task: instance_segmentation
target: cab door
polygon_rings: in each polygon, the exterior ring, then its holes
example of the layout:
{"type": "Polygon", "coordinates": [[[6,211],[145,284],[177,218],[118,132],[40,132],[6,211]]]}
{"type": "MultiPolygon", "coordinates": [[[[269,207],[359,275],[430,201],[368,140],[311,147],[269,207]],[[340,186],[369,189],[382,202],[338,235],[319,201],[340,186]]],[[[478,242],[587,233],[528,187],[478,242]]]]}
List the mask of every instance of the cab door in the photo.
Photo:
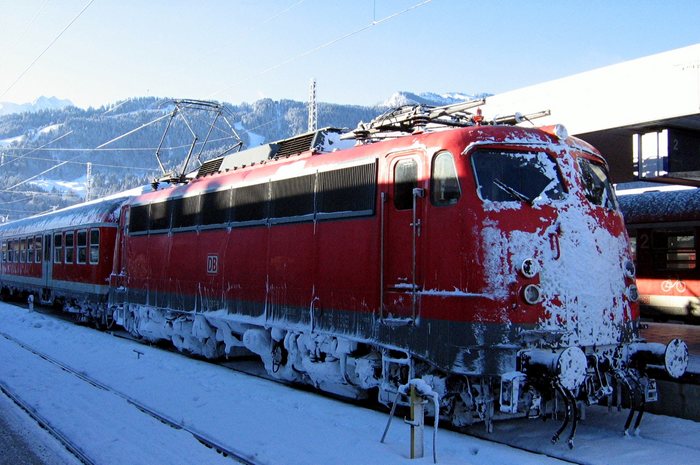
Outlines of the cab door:
{"type": "Polygon", "coordinates": [[[424,157],[422,153],[410,153],[388,157],[388,182],[384,184],[381,194],[382,246],[382,305],[381,319],[403,319],[410,322],[417,318],[419,310],[419,294],[422,289],[422,263],[423,219],[425,215],[424,157]]]}

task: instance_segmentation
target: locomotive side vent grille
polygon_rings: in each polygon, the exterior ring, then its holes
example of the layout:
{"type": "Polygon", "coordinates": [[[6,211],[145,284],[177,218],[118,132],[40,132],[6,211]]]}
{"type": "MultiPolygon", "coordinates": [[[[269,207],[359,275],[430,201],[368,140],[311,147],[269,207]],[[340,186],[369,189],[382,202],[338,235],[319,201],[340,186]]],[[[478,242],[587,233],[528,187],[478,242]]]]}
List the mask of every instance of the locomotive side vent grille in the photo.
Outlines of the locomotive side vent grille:
{"type": "Polygon", "coordinates": [[[280,142],[279,150],[276,154],[276,156],[281,157],[301,153],[309,150],[313,147],[312,144],[316,137],[316,131],[311,133],[304,134],[297,137],[285,140],[280,142]]]}
{"type": "Polygon", "coordinates": [[[219,172],[221,166],[223,161],[223,157],[211,160],[210,160],[202,164],[199,169],[196,177],[199,178],[210,174],[219,172]]]}

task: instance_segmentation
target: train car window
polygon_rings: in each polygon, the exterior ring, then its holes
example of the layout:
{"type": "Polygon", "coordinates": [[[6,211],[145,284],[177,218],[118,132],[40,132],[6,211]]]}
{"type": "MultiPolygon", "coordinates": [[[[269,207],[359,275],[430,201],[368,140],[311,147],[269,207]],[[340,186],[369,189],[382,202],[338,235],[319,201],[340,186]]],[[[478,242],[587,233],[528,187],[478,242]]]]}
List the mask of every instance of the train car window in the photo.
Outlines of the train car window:
{"type": "Polygon", "coordinates": [[[63,241],[63,237],[61,233],[55,233],[54,236],[54,263],[58,264],[63,262],[63,246],[62,248],[63,241]]]}
{"type": "Polygon", "coordinates": [[[7,260],[8,250],[8,246],[7,241],[2,241],[2,246],[1,258],[2,262],[6,262],[7,260]]]}
{"type": "Polygon", "coordinates": [[[319,172],[318,177],[317,212],[320,218],[336,217],[342,215],[348,215],[373,214],[376,202],[377,162],[325,172],[319,172]]]}
{"type": "Polygon", "coordinates": [[[20,241],[16,239],[16,240],[13,241],[13,251],[14,258],[13,262],[18,264],[20,257],[20,241]]]}
{"type": "Polygon", "coordinates": [[[85,264],[87,259],[87,230],[82,230],[77,232],[77,264],[85,264]]]}
{"type": "Polygon", "coordinates": [[[90,229],[90,250],[89,263],[93,265],[99,263],[99,251],[100,233],[99,229],[90,229]]]}
{"type": "Polygon", "coordinates": [[[653,261],[655,270],[692,270],[696,269],[696,261],[695,236],[692,230],[661,230],[653,232],[652,237],[653,261]]]}
{"type": "Polygon", "coordinates": [[[522,152],[484,149],[475,151],[471,158],[477,184],[478,193],[481,199],[497,202],[520,201],[531,203],[543,196],[551,200],[563,199],[563,186],[554,162],[544,153],[522,152]]]}
{"type": "Polygon", "coordinates": [[[606,171],[603,166],[584,158],[578,158],[578,163],[580,168],[583,185],[586,197],[591,203],[613,210],[618,208],[613,186],[610,182],[606,171]]]}
{"type": "Polygon", "coordinates": [[[220,191],[203,194],[201,201],[201,225],[216,225],[225,224],[230,221],[231,199],[231,189],[220,191]]]}
{"type": "Polygon", "coordinates": [[[197,195],[183,198],[178,198],[173,200],[172,224],[172,229],[181,228],[188,228],[195,227],[199,224],[200,206],[200,201],[201,197],[197,195]]]}
{"type": "Polygon", "coordinates": [[[271,182],[270,218],[284,218],[309,216],[314,214],[314,195],[316,175],[312,174],[271,182]]]}
{"type": "Polygon", "coordinates": [[[27,239],[27,263],[33,263],[34,261],[34,239],[35,238],[31,237],[27,239]]]}
{"type": "Polygon", "coordinates": [[[24,238],[20,240],[20,263],[22,263],[26,262],[26,258],[27,252],[26,250],[27,246],[27,240],[24,238]]]}
{"type": "Polygon", "coordinates": [[[440,206],[452,205],[457,203],[461,195],[461,190],[452,153],[444,151],[435,155],[433,161],[431,177],[431,200],[433,205],[440,206]]]}
{"type": "Polygon", "coordinates": [[[262,221],[268,219],[269,203],[269,187],[268,183],[236,188],[233,195],[233,216],[232,221],[237,222],[262,221]]]}
{"type": "Polygon", "coordinates": [[[394,207],[399,210],[411,209],[413,206],[413,189],[418,187],[418,182],[417,178],[418,174],[417,162],[415,160],[405,159],[396,163],[394,170],[394,207]]]}
{"type": "Polygon", "coordinates": [[[172,208],[172,202],[168,201],[163,201],[161,202],[157,202],[150,205],[148,220],[148,228],[150,232],[162,231],[170,229],[170,219],[172,208]]]}
{"type": "Polygon", "coordinates": [[[35,249],[35,263],[40,263],[41,261],[43,246],[42,241],[42,237],[37,235],[34,239],[35,249]]]}
{"type": "Polygon", "coordinates": [[[70,264],[74,262],[74,232],[65,232],[65,244],[64,242],[65,249],[65,263],[70,264]]]}
{"type": "Polygon", "coordinates": [[[132,206],[129,213],[129,233],[132,234],[144,233],[148,230],[149,214],[149,205],[132,206]]]}

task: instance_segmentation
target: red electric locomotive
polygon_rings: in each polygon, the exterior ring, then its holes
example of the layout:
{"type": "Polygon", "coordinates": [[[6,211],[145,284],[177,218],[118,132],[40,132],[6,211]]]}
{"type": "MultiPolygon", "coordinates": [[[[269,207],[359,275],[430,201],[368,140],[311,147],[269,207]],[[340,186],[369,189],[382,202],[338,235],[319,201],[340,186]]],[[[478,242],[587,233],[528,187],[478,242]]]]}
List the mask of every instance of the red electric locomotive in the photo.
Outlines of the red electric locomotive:
{"type": "Polygon", "coordinates": [[[685,372],[688,348],[678,339],[665,346],[639,340],[635,272],[625,228],[602,156],[586,142],[567,136],[562,127],[528,128],[515,126],[518,116],[487,122],[468,111],[484,101],[435,108],[421,106],[394,111],[348,133],[327,129],[208,161],[174,185],[131,197],[121,205],[108,298],[115,322],[150,341],[169,340],[180,350],[213,358],[243,352],[259,354],[269,375],[358,399],[376,390],[382,402],[389,403],[407,380],[421,377],[440,397],[440,416],[459,426],[483,420],[490,429],[493,419],[549,414],[559,398],[566,407],[565,422],[555,436],[572,420],[569,445],[575,432],[578,399],[591,403],[613,395],[618,384],[642,401],[654,400],[654,383],[646,375],[647,363],[663,365],[676,378],[685,372]]]}

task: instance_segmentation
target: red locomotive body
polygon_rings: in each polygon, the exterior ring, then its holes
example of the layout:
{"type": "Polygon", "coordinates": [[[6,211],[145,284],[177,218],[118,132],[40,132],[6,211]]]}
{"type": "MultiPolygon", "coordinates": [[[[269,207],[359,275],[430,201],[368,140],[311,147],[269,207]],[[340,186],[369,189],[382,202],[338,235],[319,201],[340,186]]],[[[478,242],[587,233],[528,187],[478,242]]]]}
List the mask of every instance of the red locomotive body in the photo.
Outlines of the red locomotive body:
{"type": "Polygon", "coordinates": [[[258,353],[271,377],[310,384],[328,392],[359,398],[376,389],[386,404],[409,379],[422,378],[441,396],[440,415],[458,425],[504,417],[545,414],[558,395],[577,420],[575,399],[593,402],[612,395],[617,382],[650,400],[654,390],[644,371],[647,363],[663,364],[674,377],[684,374],[688,352],[682,340],[665,346],[645,343],[638,338],[635,275],[625,230],[602,156],[586,143],[563,134],[560,127],[536,129],[495,123],[485,124],[462,108],[414,109],[382,117],[340,138],[336,130],[324,130],[209,161],[183,183],[129,198],[122,204],[109,289],[110,317],[135,335],[151,340],[168,340],[181,350],[214,358],[243,351],[258,353]],[[346,148],[343,139],[354,138],[346,148]]]}

